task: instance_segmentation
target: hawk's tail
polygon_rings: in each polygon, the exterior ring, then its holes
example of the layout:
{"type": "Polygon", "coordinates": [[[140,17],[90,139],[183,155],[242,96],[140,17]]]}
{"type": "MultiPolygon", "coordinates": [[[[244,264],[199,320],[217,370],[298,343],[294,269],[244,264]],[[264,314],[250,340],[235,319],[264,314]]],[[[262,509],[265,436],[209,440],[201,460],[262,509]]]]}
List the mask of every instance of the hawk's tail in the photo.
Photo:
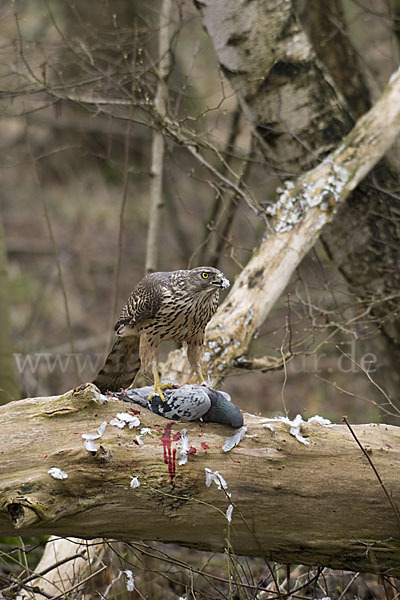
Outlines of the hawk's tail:
{"type": "Polygon", "coordinates": [[[135,336],[118,337],[106,359],[104,366],[99,372],[93,382],[99,388],[101,392],[114,391],[119,391],[123,388],[129,387],[133,381],[141,366],[139,354],[139,337],[135,336]]]}

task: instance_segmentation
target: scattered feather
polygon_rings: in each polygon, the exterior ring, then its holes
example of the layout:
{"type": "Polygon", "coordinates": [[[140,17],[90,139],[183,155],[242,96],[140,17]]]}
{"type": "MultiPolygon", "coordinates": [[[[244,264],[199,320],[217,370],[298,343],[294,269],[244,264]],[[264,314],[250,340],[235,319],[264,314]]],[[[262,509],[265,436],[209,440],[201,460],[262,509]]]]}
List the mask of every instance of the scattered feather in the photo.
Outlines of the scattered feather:
{"type": "Polygon", "coordinates": [[[301,426],[304,422],[300,414],[298,414],[293,421],[289,421],[290,426],[289,433],[297,439],[297,440],[305,445],[309,445],[310,444],[309,440],[303,437],[300,432],[301,426]]]}
{"type": "Polygon", "coordinates": [[[332,422],[328,419],[322,417],[318,415],[316,415],[308,419],[307,423],[316,423],[322,425],[322,426],[331,427],[333,426],[332,422]]]}
{"type": "Polygon", "coordinates": [[[225,479],[220,475],[219,471],[214,471],[214,472],[210,469],[206,467],[205,469],[206,477],[206,487],[210,487],[212,482],[214,482],[220,490],[222,489],[226,490],[227,488],[227,483],[225,479]]]}
{"type": "Polygon", "coordinates": [[[55,467],[51,467],[48,471],[48,475],[49,473],[53,478],[63,480],[61,479],[66,479],[68,476],[68,474],[59,468],[55,467]]]}
{"type": "Polygon", "coordinates": [[[121,420],[118,418],[114,417],[110,422],[110,425],[113,426],[117,427],[121,429],[125,427],[126,423],[125,421],[121,420]]]}
{"type": "Polygon", "coordinates": [[[134,580],[132,571],[130,570],[125,570],[124,573],[126,577],[126,587],[128,592],[133,592],[135,588],[134,580]]]}
{"type": "Polygon", "coordinates": [[[107,424],[107,421],[103,421],[102,423],[97,430],[97,431],[100,437],[101,436],[104,434],[107,424]]]}
{"type": "Polygon", "coordinates": [[[142,427],[140,431],[140,435],[142,436],[151,434],[152,433],[152,429],[148,427],[142,427]]]}
{"type": "Polygon", "coordinates": [[[232,519],[232,515],[233,509],[234,508],[232,504],[230,504],[227,509],[226,512],[226,517],[229,523],[230,523],[232,519]]]}
{"type": "Polygon", "coordinates": [[[127,423],[129,428],[131,429],[140,425],[140,421],[137,416],[132,415],[128,413],[117,413],[116,418],[117,416],[117,419],[126,423],[127,423]]]}
{"type": "Polygon", "coordinates": [[[181,466],[187,463],[188,459],[187,456],[190,449],[189,439],[188,437],[187,430],[183,428],[180,439],[181,447],[181,448],[179,452],[178,465],[181,466]]]}
{"type": "Polygon", "coordinates": [[[130,476],[131,478],[130,487],[133,489],[140,487],[140,485],[141,485],[137,476],[130,476]]]}
{"type": "Polygon", "coordinates": [[[222,448],[223,451],[226,452],[230,451],[233,447],[237,446],[244,437],[247,431],[247,426],[243,426],[236,430],[236,431],[233,435],[226,440],[222,448]]]}
{"type": "Polygon", "coordinates": [[[262,427],[265,428],[270,429],[270,432],[271,430],[273,437],[275,434],[275,430],[274,426],[270,423],[265,423],[267,424],[263,424],[262,427]]]}
{"type": "MultiPolygon", "coordinates": [[[[269,421],[282,422],[286,424],[290,427],[289,431],[297,440],[305,445],[309,445],[310,441],[301,434],[301,429],[302,425],[315,423],[319,424],[323,426],[329,427],[334,426],[329,419],[326,419],[318,415],[311,417],[305,422],[302,417],[299,413],[294,420],[291,420],[287,417],[277,417],[267,420],[269,421]]],[[[274,431],[272,423],[264,423],[263,426],[264,428],[268,428],[274,431]]]]}
{"type": "Polygon", "coordinates": [[[98,448],[94,442],[94,441],[90,439],[86,439],[84,443],[84,446],[87,451],[91,452],[95,452],[99,449],[98,448]]]}
{"type": "Polygon", "coordinates": [[[86,440],[94,440],[100,438],[103,434],[106,428],[107,422],[103,421],[97,430],[97,433],[86,433],[82,434],[82,438],[86,440]]]}
{"type": "MultiPolygon", "coordinates": [[[[142,427],[140,430],[140,435],[137,435],[136,437],[136,441],[138,445],[143,445],[144,443],[142,438],[146,435],[148,435],[152,433],[152,432],[151,428],[147,427],[142,427]]],[[[130,423],[129,426],[130,428],[130,423]]]]}
{"type": "Polygon", "coordinates": [[[84,433],[83,435],[82,433],[82,438],[84,438],[86,440],[93,440],[97,439],[101,437],[101,435],[97,433],[84,433]]]}

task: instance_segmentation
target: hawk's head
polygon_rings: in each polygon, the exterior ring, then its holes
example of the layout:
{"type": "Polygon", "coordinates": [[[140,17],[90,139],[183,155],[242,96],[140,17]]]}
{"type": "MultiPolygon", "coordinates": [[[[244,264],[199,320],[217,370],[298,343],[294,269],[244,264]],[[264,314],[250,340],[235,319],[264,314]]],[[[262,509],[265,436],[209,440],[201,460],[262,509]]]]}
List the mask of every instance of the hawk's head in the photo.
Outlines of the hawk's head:
{"type": "Polygon", "coordinates": [[[218,288],[223,289],[229,287],[230,283],[221,271],[213,267],[206,267],[198,267],[187,271],[187,286],[191,288],[193,291],[202,292],[215,292],[218,288]]]}

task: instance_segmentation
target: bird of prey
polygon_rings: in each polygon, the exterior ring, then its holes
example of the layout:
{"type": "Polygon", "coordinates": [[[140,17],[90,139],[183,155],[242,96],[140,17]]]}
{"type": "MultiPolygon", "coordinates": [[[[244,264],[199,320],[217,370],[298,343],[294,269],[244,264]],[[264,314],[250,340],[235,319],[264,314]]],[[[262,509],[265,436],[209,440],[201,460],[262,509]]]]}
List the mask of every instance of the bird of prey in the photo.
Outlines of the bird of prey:
{"type": "Polygon", "coordinates": [[[161,383],[158,368],[158,348],[161,341],[170,340],[184,343],[191,368],[198,376],[200,381],[204,380],[201,369],[201,359],[205,328],[218,306],[219,290],[231,285],[220,270],[212,267],[199,267],[189,270],[181,270],[170,272],[156,272],[146,275],[138,284],[131,294],[115,326],[116,340],[103,366],[93,382],[102,392],[119,390],[130,386],[139,370],[146,376],[152,374],[154,379],[154,392],[164,401],[163,391],[169,385],[161,383]]]}

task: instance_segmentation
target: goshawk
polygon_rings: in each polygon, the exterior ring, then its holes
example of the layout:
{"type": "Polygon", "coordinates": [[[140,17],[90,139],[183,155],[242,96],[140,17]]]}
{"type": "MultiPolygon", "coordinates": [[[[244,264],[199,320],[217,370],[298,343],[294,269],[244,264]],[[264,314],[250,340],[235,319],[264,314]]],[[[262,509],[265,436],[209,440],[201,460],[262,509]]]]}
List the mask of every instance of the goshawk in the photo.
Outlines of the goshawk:
{"type": "Polygon", "coordinates": [[[165,385],[161,383],[158,371],[158,348],[161,341],[168,340],[182,342],[186,345],[188,359],[192,369],[202,382],[201,359],[205,328],[218,306],[219,290],[231,285],[220,270],[210,267],[199,267],[189,270],[181,270],[170,272],[156,272],[146,275],[138,284],[131,294],[115,326],[117,338],[102,368],[93,382],[101,391],[117,391],[130,386],[139,370],[146,375],[152,374],[154,379],[154,392],[164,400],[162,390],[165,385]]]}

